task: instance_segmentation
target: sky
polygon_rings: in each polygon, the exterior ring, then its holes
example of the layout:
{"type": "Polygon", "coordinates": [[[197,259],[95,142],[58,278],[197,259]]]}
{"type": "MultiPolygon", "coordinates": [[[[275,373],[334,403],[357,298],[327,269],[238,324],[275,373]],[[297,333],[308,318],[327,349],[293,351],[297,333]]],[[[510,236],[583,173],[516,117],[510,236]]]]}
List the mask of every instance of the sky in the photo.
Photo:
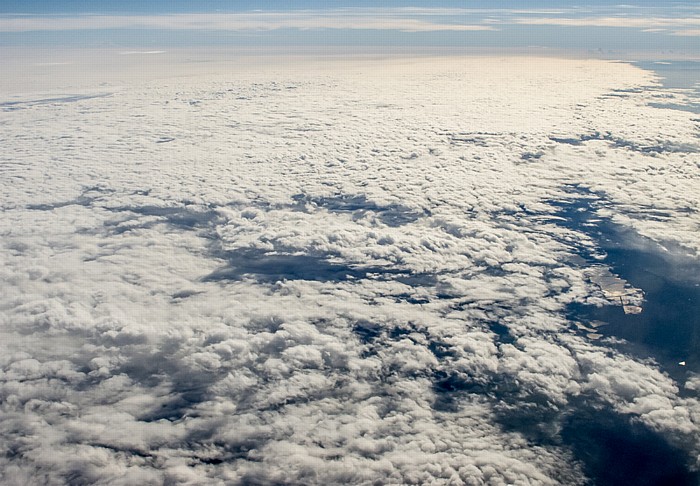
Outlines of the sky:
{"type": "Polygon", "coordinates": [[[589,0],[585,2],[539,1],[525,2],[509,1],[371,2],[367,1],[241,2],[208,1],[196,2],[178,0],[170,2],[46,1],[23,2],[11,0],[0,4],[0,45],[11,46],[135,47],[244,46],[381,46],[491,48],[533,48],[595,51],[604,54],[652,52],[669,56],[696,57],[700,49],[700,6],[693,2],[662,2],[638,1],[625,3],[589,0]]]}

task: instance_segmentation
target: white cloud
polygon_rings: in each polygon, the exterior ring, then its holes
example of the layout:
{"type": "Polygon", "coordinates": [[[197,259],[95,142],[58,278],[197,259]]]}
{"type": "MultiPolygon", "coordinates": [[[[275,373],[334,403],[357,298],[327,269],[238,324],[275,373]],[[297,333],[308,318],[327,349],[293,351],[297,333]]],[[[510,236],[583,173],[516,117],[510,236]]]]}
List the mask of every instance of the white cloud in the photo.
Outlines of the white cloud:
{"type": "Polygon", "coordinates": [[[0,17],[0,32],[63,31],[98,29],[143,29],[248,31],[266,31],[280,29],[348,29],[393,30],[409,32],[494,30],[493,27],[476,24],[472,25],[414,18],[401,11],[389,10],[385,12],[341,11],[318,11],[222,13],[163,14],[159,15],[94,15],[39,17],[0,17]]]}
{"type": "Polygon", "coordinates": [[[683,30],[679,30],[673,31],[673,35],[680,36],[688,36],[692,37],[696,36],[700,36],[700,29],[681,29],[683,30]]]}
{"type": "MultiPolygon", "coordinates": [[[[579,182],[608,195],[615,220],[651,237],[662,234],[692,248],[699,216],[682,208],[697,206],[697,153],[671,150],[694,142],[695,128],[687,113],[648,107],[653,76],[626,64],[597,61],[513,58],[436,59],[305,61],[235,70],[225,63],[219,73],[106,86],[113,96],[96,98],[41,97],[55,101],[36,103],[28,92],[0,113],[6,150],[1,156],[9,183],[2,186],[0,274],[5,289],[0,297],[0,434],[5,454],[1,460],[2,482],[225,483],[292,481],[320,484],[369,482],[499,484],[583,484],[583,471],[568,448],[551,443],[534,446],[524,431],[507,429],[501,415],[521,404],[555,408],[563,413],[580,397],[634,417],[697,455],[700,408],[697,398],[680,396],[679,386],[654,363],[623,355],[608,341],[591,342],[565,319],[565,306],[572,302],[604,302],[574,257],[580,246],[595,251],[595,241],[554,221],[549,200],[564,196],[565,185],[579,182]],[[675,218],[653,222],[637,216],[645,205],[663,206],[675,218]],[[613,88],[631,91],[627,97],[607,97],[613,88]],[[648,154],[647,146],[669,148],[648,154]],[[607,138],[584,135],[611,132],[607,138]]],[[[137,67],[143,69],[141,56],[114,56],[137,67]]],[[[698,387],[693,376],[685,387],[698,387]]]]}
{"type": "Polygon", "coordinates": [[[556,17],[523,17],[514,19],[515,23],[523,25],[548,25],[574,27],[602,27],[625,28],[636,28],[645,29],[645,31],[655,31],[659,29],[678,28],[683,27],[696,26],[700,25],[700,17],[656,17],[652,16],[648,17],[638,16],[600,16],[578,17],[566,17],[558,16],[556,17]]]}

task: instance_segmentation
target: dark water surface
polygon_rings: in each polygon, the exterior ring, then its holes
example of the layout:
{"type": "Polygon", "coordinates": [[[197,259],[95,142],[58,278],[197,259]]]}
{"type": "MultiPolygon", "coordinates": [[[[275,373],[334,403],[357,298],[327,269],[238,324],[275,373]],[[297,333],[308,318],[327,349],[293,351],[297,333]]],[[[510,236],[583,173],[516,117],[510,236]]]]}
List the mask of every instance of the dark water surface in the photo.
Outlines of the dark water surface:
{"type": "Polygon", "coordinates": [[[644,69],[653,71],[661,77],[662,89],[681,89],[686,90],[691,99],[688,104],[683,104],[670,102],[652,103],[651,105],[656,107],[676,109],[700,114],[700,61],[660,61],[648,62],[639,62],[635,64],[644,69]]]}
{"type": "Polygon", "coordinates": [[[590,408],[581,408],[567,418],[564,423],[561,433],[563,443],[570,446],[576,458],[582,462],[584,471],[596,486],[620,486],[624,485],[645,486],[697,486],[700,479],[698,473],[688,469],[685,453],[667,442],[663,437],[632,418],[609,411],[590,408]]]}
{"type": "Polygon", "coordinates": [[[643,311],[639,314],[625,314],[621,305],[608,305],[600,307],[578,304],[570,306],[570,319],[587,322],[600,321],[607,325],[597,328],[601,334],[624,339],[628,344],[622,346],[624,350],[642,357],[651,357],[658,361],[664,370],[678,380],[684,380],[687,371],[700,371],[700,261],[683,254],[681,249],[668,250],[663,246],[638,235],[633,231],[598,216],[596,210],[607,203],[601,196],[579,187],[573,189],[572,199],[553,203],[558,207],[559,225],[586,234],[596,243],[596,252],[601,252],[605,255],[603,259],[597,259],[584,248],[580,256],[590,265],[603,265],[632,286],[644,292],[643,311]]]}
{"type": "MultiPolygon", "coordinates": [[[[554,223],[587,236],[592,240],[593,246],[580,245],[577,252],[582,261],[581,266],[606,266],[613,273],[645,293],[642,314],[625,314],[621,305],[598,306],[578,304],[569,307],[570,321],[605,323],[596,330],[605,336],[622,338],[621,350],[637,357],[654,359],[678,384],[682,394],[689,393],[682,388],[689,371],[700,371],[700,261],[684,254],[681,248],[667,248],[599,215],[597,210],[610,205],[603,194],[595,193],[581,186],[570,186],[570,198],[552,202],[556,209],[554,223]]],[[[560,417],[561,429],[553,438],[569,448],[581,463],[588,478],[596,485],[700,485],[700,474],[690,469],[691,459],[687,452],[671,444],[667,438],[645,426],[633,417],[620,414],[610,409],[591,405],[583,398],[560,417]]],[[[503,424],[542,431],[548,416],[546,410],[537,412],[539,423],[519,422],[517,414],[508,417],[503,424]]],[[[649,217],[672,217],[651,209],[649,217]]],[[[543,442],[541,433],[535,442],[543,442]]]]}

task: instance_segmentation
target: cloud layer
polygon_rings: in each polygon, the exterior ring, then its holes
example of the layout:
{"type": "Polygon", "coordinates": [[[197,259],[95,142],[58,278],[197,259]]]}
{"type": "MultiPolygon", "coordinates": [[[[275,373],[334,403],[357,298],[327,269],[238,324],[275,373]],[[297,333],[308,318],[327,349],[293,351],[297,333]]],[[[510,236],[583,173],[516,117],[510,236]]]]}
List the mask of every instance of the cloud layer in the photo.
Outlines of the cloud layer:
{"type": "Polygon", "coordinates": [[[658,95],[652,75],[622,63],[526,58],[441,58],[280,64],[255,72],[229,69],[220,74],[100,87],[108,96],[25,95],[0,106],[3,152],[1,277],[6,290],[0,297],[0,435],[3,439],[0,480],[5,483],[178,484],[584,484],[587,469],[562,430],[579,409],[604,410],[644,427],[697,468],[700,446],[697,376],[689,372],[681,381],[651,359],[624,353],[615,337],[593,340],[572,323],[566,311],[571,304],[612,305],[587,275],[598,250],[592,237],[558,222],[555,201],[572,200],[571,185],[584,186],[605,199],[599,214],[653,240],[671,242],[698,257],[698,131],[690,113],[649,107],[658,95]],[[650,218],[662,210],[669,218],[650,218]]]}

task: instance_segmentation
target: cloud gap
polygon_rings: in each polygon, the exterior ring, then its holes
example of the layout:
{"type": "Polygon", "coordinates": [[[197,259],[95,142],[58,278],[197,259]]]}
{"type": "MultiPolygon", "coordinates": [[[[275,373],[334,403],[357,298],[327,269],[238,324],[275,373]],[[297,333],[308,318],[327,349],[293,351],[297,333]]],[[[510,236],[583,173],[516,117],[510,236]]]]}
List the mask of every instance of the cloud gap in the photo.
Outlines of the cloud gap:
{"type": "Polygon", "coordinates": [[[631,349],[646,355],[652,354],[662,357],[666,369],[680,379],[687,371],[678,370],[678,361],[687,361],[689,366],[686,370],[696,370],[700,363],[700,355],[692,343],[698,340],[700,290],[696,285],[700,267],[696,261],[670,252],[663,246],[642,237],[629,228],[615,223],[608,217],[602,216],[599,210],[609,205],[604,194],[594,192],[582,186],[568,186],[572,199],[549,202],[557,209],[553,223],[567,229],[583,234],[593,242],[593,247],[584,246],[577,249],[577,254],[584,259],[586,267],[604,265],[631,285],[644,291],[644,308],[640,314],[626,314],[615,300],[604,306],[574,302],[568,305],[568,317],[573,320],[581,319],[588,323],[603,322],[609,324],[597,331],[605,335],[622,337],[632,343],[631,349]]]}

